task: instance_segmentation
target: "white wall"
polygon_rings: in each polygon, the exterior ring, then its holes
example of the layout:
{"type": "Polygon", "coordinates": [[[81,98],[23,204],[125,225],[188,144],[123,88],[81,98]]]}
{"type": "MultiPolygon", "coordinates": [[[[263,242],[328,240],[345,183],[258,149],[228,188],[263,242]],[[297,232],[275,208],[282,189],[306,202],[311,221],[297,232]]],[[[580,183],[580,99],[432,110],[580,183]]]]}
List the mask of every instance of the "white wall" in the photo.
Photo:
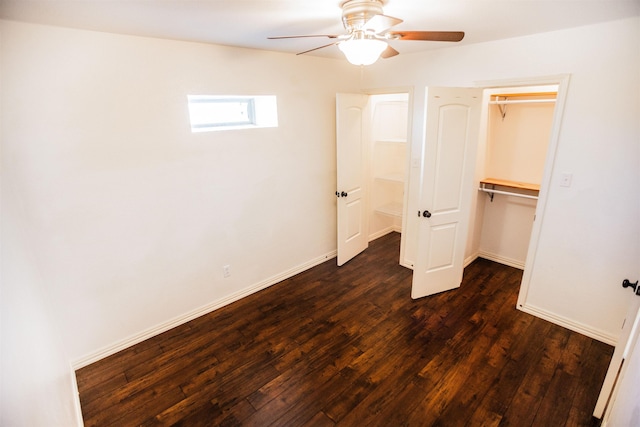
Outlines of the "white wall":
{"type": "Polygon", "coordinates": [[[540,184],[542,180],[546,154],[554,115],[554,103],[535,103],[531,104],[517,104],[503,105],[506,109],[504,120],[497,105],[489,105],[489,119],[487,157],[485,172],[487,177],[499,178],[519,182],[540,184]]]}
{"type": "Polygon", "coordinates": [[[281,54],[192,43],[114,35],[2,21],[2,220],[4,249],[2,279],[2,412],[7,425],[72,425],[68,407],[72,404],[70,362],[77,366],[185,318],[224,303],[332,256],[336,247],[335,196],[335,92],[357,90],[360,72],[345,61],[281,54]],[[277,95],[279,128],[191,134],[187,110],[187,94],[277,95]],[[38,422],[40,416],[57,409],[60,423],[38,422]],[[222,265],[231,265],[231,277],[223,278],[222,265]],[[42,393],[54,396],[43,403],[34,403],[42,393]],[[31,392],[25,402],[23,390],[31,392]]]}
{"type": "MultiPolygon", "coordinates": [[[[69,362],[84,360],[172,321],[318,261],[335,249],[335,204],[334,93],[359,89],[360,70],[342,61],[80,31],[16,23],[1,22],[2,237],[2,425],[39,425],[46,418],[72,426],[69,362]],[[278,96],[280,128],[231,133],[190,134],[185,99],[189,93],[274,94],[278,96]],[[231,264],[232,276],[224,280],[221,266],[231,264]]],[[[572,76],[545,218],[527,304],[615,337],[629,292],[619,287],[623,277],[638,278],[639,159],[640,117],[640,19],[635,19],[491,43],[397,57],[377,64],[365,72],[366,88],[414,87],[413,135],[421,135],[425,85],[471,86],[476,81],[568,73],[572,76]],[[556,185],[561,171],[574,173],[573,186],[567,190],[556,185]]]]}
{"type": "Polygon", "coordinates": [[[4,174],[6,162],[3,166],[2,191],[2,240],[3,250],[1,268],[1,291],[0,390],[0,400],[2,404],[0,415],[0,426],[69,426],[75,423],[75,403],[73,399],[74,383],[71,366],[57,327],[46,288],[46,281],[37,265],[33,250],[36,238],[30,228],[20,195],[12,191],[13,181],[4,174]]]}
{"type": "MultiPolygon", "coordinates": [[[[481,216],[480,236],[476,254],[481,257],[521,269],[524,269],[532,231],[536,206],[535,200],[511,196],[496,194],[491,202],[487,193],[478,194],[478,209],[481,216]]],[[[465,258],[473,255],[468,253],[465,258]]]]}
{"type": "MultiPolygon", "coordinates": [[[[608,23],[482,44],[449,48],[421,54],[403,55],[388,61],[381,61],[369,70],[366,86],[379,87],[410,85],[415,86],[414,135],[423,135],[424,86],[475,86],[478,81],[517,79],[570,73],[571,77],[544,219],[526,302],[528,308],[573,328],[585,331],[606,341],[616,341],[630,293],[619,285],[625,277],[634,280],[640,276],[640,190],[640,143],[640,19],[636,17],[608,23]],[[571,188],[559,187],[562,172],[574,173],[571,188]]],[[[414,138],[412,156],[419,158],[421,139],[414,138]]]]}

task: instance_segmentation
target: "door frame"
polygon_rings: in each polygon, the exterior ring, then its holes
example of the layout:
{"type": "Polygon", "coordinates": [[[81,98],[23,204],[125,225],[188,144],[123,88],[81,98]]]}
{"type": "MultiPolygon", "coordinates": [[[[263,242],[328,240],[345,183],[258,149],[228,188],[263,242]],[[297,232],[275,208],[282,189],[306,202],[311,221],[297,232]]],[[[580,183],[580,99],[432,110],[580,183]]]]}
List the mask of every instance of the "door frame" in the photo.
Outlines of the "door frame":
{"type": "MultiPolygon", "coordinates": [[[[413,265],[406,262],[405,258],[409,224],[407,220],[409,209],[409,205],[411,202],[410,192],[413,188],[410,186],[411,182],[411,155],[414,142],[413,137],[414,133],[413,124],[415,105],[415,88],[412,86],[403,86],[399,87],[371,88],[361,89],[361,93],[370,96],[377,95],[400,94],[408,94],[407,107],[407,146],[405,152],[405,174],[403,204],[402,222],[401,227],[401,239],[399,259],[399,264],[406,267],[413,269],[413,265]]],[[[370,188],[368,187],[367,202],[371,200],[370,188]]],[[[371,206],[366,207],[370,210],[371,206]]]]}
{"type": "MultiPolygon", "coordinates": [[[[619,365],[614,365],[609,368],[617,374],[612,388],[605,389],[604,384],[593,414],[595,418],[602,418],[602,427],[615,426],[628,421],[630,426],[632,421],[637,420],[639,406],[638,395],[633,393],[638,390],[638,383],[634,382],[634,377],[638,377],[640,368],[640,310],[637,310],[634,320],[627,316],[626,322],[632,324],[626,332],[623,327],[623,339],[616,346],[614,358],[619,346],[624,347],[622,358],[614,361],[619,365]],[[606,407],[602,408],[602,403],[606,403],[606,407]],[[633,376],[629,377],[630,369],[633,376]],[[636,399],[635,405],[631,402],[636,399]],[[601,396],[604,391],[606,396],[601,396]]],[[[637,301],[631,307],[638,308],[637,301]]]]}
{"type": "Polygon", "coordinates": [[[616,396],[626,368],[626,364],[624,362],[630,358],[637,340],[640,327],[640,301],[632,297],[622,328],[612,356],[611,361],[593,412],[593,417],[604,420],[602,425],[606,425],[605,421],[610,415],[612,404],[616,401],[616,396]]]}
{"type": "MultiPolygon", "coordinates": [[[[556,75],[516,79],[483,81],[475,82],[476,86],[485,89],[497,89],[511,87],[540,86],[547,85],[558,85],[558,90],[551,131],[546,154],[543,175],[535,211],[535,219],[530,238],[521,285],[516,307],[520,310],[552,322],[558,324],[559,319],[552,318],[527,305],[527,300],[533,267],[535,263],[541,231],[544,223],[544,217],[546,210],[548,195],[555,166],[555,161],[567,94],[569,86],[570,74],[560,74],[556,75]]],[[[485,90],[485,98],[483,102],[483,110],[482,125],[486,126],[489,105],[485,90]]],[[[479,143],[486,142],[486,132],[482,132],[479,143]]],[[[575,331],[575,325],[563,325],[575,331]]],[[[590,336],[586,331],[579,331],[590,336]]]]}

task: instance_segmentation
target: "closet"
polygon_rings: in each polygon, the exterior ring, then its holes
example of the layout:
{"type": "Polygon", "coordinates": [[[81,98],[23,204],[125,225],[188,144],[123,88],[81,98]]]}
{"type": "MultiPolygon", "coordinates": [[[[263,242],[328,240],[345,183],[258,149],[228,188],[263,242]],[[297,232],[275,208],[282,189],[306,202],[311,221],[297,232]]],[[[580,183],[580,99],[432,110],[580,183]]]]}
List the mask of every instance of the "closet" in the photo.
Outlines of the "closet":
{"type": "Polygon", "coordinates": [[[479,180],[478,196],[475,214],[477,250],[478,256],[518,268],[524,269],[530,239],[535,217],[536,205],[544,170],[554,115],[557,85],[495,89],[489,91],[489,101],[486,146],[479,151],[477,176],[479,180]]]}
{"type": "Polygon", "coordinates": [[[408,93],[370,95],[371,126],[369,154],[370,158],[369,189],[370,193],[369,202],[369,241],[373,240],[392,231],[401,232],[407,156],[408,93]]]}
{"type": "Polygon", "coordinates": [[[342,265],[366,249],[370,241],[394,231],[402,232],[403,222],[406,164],[408,157],[407,143],[408,107],[409,93],[371,95],[339,92],[336,96],[336,149],[337,171],[336,183],[337,239],[337,265],[342,265]]]}

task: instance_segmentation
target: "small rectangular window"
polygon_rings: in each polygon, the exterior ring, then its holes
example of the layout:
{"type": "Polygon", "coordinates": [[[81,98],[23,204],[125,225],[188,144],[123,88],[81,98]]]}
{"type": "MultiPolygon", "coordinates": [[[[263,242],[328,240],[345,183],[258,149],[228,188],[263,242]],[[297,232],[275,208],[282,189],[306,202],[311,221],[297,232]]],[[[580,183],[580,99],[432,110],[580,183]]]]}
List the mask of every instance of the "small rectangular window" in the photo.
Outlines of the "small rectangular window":
{"type": "Polygon", "coordinates": [[[189,112],[192,132],[196,132],[264,127],[277,127],[277,105],[275,96],[222,96],[188,95],[189,112]]]}

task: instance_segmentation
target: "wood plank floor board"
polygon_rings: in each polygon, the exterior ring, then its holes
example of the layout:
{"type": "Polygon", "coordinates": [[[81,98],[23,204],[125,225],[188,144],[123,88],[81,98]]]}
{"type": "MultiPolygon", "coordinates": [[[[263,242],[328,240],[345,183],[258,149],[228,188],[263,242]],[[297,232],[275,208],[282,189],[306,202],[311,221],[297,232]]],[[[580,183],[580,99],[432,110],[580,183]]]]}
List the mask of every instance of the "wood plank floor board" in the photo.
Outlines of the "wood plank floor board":
{"type": "Polygon", "coordinates": [[[587,352],[582,359],[583,372],[579,377],[580,386],[576,392],[567,423],[567,425],[574,426],[594,426],[594,421],[590,416],[593,407],[595,407],[598,395],[593,393],[589,393],[589,390],[598,389],[601,385],[602,379],[606,374],[610,357],[607,350],[609,346],[601,342],[595,341],[591,341],[587,352]]]}
{"type": "Polygon", "coordinates": [[[125,369],[138,363],[138,361],[146,361],[155,357],[162,355],[162,349],[158,346],[145,346],[143,350],[138,349],[136,346],[126,349],[116,354],[96,362],[87,367],[78,370],[76,374],[79,390],[82,390],[81,397],[81,401],[85,404],[91,401],[109,394],[118,389],[121,384],[117,381],[113,381],[118,377],[122,377],[126,383],[125,369]]]}
{"type": "MultiPolygon", "coordinates": [[[[510,310],[501,310],[479,333],[479,337],[484,337],[492,343],[484,355],[478,354],[479,361],[470,360],[469,365],[474,366],[483,366],[483,369],[473,369],[459,392],[440,417],[445,420],[450,419],[462,424],[468,422],[468,418],[473,415],[475,409],[489,396],[493,394],[493,398],[499,402],[510,401],[512,385],[519,382],[524,372],[519,365],[523,356],[530,354],[530,347],[532,343],[523,339],[525,332],[530,326],[532,318],[523,316],[518,319],[517,312],[510,310]],[[510,328],[511,334],[502,334],[498,332],[510,328]],[[465,414],[466,418],[460,418],[461,414],[465,414]],[[492,386],[487,390],[487,383],[492,386]],[[507,393],[499,393],[504,389],[507,393]]],[[[515,301],[509,299],[506,303],[515,305],[515,301]]]]}
{"type": "Polygon", "coordinates": [[[76,371],[83,414],[86,426],[449,426],[596,426],[591,414],[612,353],[611,347],[514,309],[522,271],[479,258],[467,267],[461,288],[416,300],[410,299],[412,271],[398,265],[399,235],[394,232],[371,243],[367,250],[340,268],[332,259],[282,282],[76,371]]]}

